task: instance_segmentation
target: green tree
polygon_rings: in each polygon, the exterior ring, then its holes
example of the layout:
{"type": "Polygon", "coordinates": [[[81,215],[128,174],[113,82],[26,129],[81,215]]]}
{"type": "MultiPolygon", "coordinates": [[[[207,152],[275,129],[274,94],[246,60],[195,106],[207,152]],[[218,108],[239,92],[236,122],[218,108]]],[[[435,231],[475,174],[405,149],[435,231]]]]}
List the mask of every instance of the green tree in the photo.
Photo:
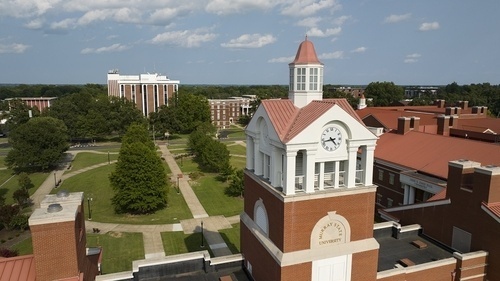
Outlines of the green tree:
{"type": "Polygon", "coordinates": [[[19,212],[19,207],[11,205],[1,205],[0,208],[0,224],[2,224],[5,229],[10,229],[10,225],[11,221],[19,212]]]}
{"type": "Polygon", "coordinates": [[[122,144],[117,164],[115,170],[110,176],[111,185],[115,193],[112,199],[112,203],[117,213],[144,214],[153,213],[167,206],[167,183],[165,171],[161,159],[152,147],[140,141],[130,142],[131,136],[136,134],[139,130],[137,126],[131,126],[124,138],[126,142],[122,144]]]}
{"type": "Polygon", "coordinates": [[[200,166],[203,171],[214,172],[226,174],[230,171],[231,167],[229,162],[230,154],[225,144],[218,141],[209,136],[204,130],[196,130],[190,134],[188,144],[191,153],[195,155],[195,160],[200,166]]]}
{"type": "Polygon", "coordinates": [[[19,188],[26,190],[28,190],[34,187],[34,185],[26,172],[21,172],[18,177],[18,180],[19,188]]]}
{"type": "Polygon", "coordinates": [[[230,183],[226,189],[225,190],[225,194],[236,197],[238,196],[243,197],[244,187],[244,173],[242,169],[240,169],[233,173],[230,177],[230,183]]]}
{"type": "Polygon", "coordinates": [[[20,99],[14,99],[9,102],[9,109],[8,113],[1,117],[8,119],[7,120],[4,127],[7,132],[14,130],[21,125],[29,121],[31,117],[36,117],[40,115],[38,108],[34,108],[27,105],[20,99]]]}
{"type": "Polygon", "coordinates": [[[20,126],[10,134],[9,139],[12,149],[9,151],[5,161],[9,168],[24,171],[30,171],[45,170],[56,166],[66,150],[68,149],[68,143],[67,128],[61,120],[49,117],[38,117],[30,119],[27,123],[20,126]]]}
{"type": "Polygon", "coordinates": [[[404,89],[401,87],[396,85],[392,82],[372,82],[367,86],[365,90],[365,94],[366,98],[373,98],[373,106],[389,106],[394,102],[402,100],[404,97],[404,89]]]}
{"type": "Polygon", "coordinates": [[[29,203],[29,193],[26,189],[20,188],[13,193],[13,198],[18,204],[21,207],[27,206],[29,203]]]}
{"type": "Polygon", "coordinates": [[[143,144],[150,149],[154,151],[155,149],[155,145],[151,140],[149,137],[148,131],[146,127],[140,124],[132,124],[128,129],[126,134],[123,136],[122,141],[122,145],[128,145],[132,144],[136,142],[139,142],[143,144]]]}

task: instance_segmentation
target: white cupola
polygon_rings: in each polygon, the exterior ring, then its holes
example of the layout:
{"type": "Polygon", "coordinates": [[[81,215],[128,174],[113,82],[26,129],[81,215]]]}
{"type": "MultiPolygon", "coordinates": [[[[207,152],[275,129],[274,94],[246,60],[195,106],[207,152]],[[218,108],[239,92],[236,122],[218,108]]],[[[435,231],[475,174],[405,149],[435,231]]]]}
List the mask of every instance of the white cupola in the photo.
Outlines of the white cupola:
{"type": "Polygon", "coordinates": [[[308,104],[314,100],[322,100],[323,92],[323,71],[324,65],[318,60],[313,43],[306,36],[305,40],[300,44],[297,53],[293,62],[289,64],[289,98],[295,106],[301,108],[308,104]]]}

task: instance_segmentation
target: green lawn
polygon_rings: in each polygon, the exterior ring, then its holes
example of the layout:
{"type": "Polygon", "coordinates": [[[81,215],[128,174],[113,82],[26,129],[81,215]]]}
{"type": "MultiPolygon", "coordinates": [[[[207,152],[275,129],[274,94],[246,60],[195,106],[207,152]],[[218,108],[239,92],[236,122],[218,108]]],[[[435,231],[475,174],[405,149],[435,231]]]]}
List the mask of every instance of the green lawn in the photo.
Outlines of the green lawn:
{"type": "Polygon", "coordinates": [[[110,185],[109,178],[109,174],[115,169],[115,164],[111,164],[87,171],[69,178],[63,182],[62,186],[56,190],[53,190],[52,193],[56,193],[59,189],[64,189],[72,192],[81,191],[85,192],[85,197],[90,196],[93,198],[91,207],[92,211],[92,218],[97,221],[102,222],[118,223],[139,224],[164,224],[177,223],[182,219],[187,219],[192,217],[182,195],[178,194],[173,187],[169,187],[168,200],[168,207],[153,214],[147,215],[123,215],[115,214],[114,209],[110,202],[114,193],[110,185]]]}
{"type": "Polygon", "coordinates": [[[195,162],[194,162],[192,157],[181,157],[183,158],[176,159],[176,161],[179,167],[184,174],[188,174],[195,171],[199,171],[198,164],[195,162]]]}
{"type": "Polygon", "coordinates": [[[228,151],[229,149],[230,154],[234,154],[239,155],[246,156],[246,147],[243,146],[238,144],[233,145],[227,146],[228,151]]]}
{"type": "MultiPolygon", "coordinates": [[[[5,204],[13,204],[14,200],[12,197],[14,192],[19,188],[18,181],[18,176],[14,174],[12,170],[0,170],[0,197],[5,198],[5,204]]],[[[45,180],[49,175],[49,173],[33,173],[28,175],[29,176],[34,186],[34,188],[29,189],[29,194],[32,195],[37,189],[45,180]]]]}
{"type": "Polygon", "coordinates": [[[240,253],[240,224],[238,223],[239,224],[234,224],[233,223],[232,228],[219,230],[219,232],[226,243],[233,254],[240,253]]]}
{"type": "Polygon", "coordinates": [[[243,209],[243,199],[236,197],[230,197],[224,194],[224,190],[228,183],[222,183],[216,180],[216,174],[206,174],[198,179],[195,184],[191,184],[192,187],[199,200],[207,212],[211,216],[221,215],[228,216],[232,216],[240,214],[243,209]]]}
{"type": "MultiPolygon", "coordinates": [[[[108,154],[98,154],[90,152],[81,152],[77,154],[72,162],[72,167],[70,171],[76,171],[83,168],[89,167],[94,165],[108,162],[108,154]]],[[[113,161],[118,159],[118,154],[114,153],[110,153],[109,156],[109,161],[113,161]]]]}
{"type": "Polygon", "coordinates": [[[0,156],[0,168],[2,168],[6,167],[5,160],[6,156],[0,156]]]}
{"type": "Polygon", "coordinates": [[[33,252],[32,238],[30,237],[26,239],[13,246],[12,249],[18,251],[18,255],[25,255],[32,254],[33,252]]]}
{"type": "Polygon", "coordinates": [[[201,233],[185,234],[182,232],[162,232],[161,235],[163,243],[164,249],[166,255],[172,255],[198,251],[205,250],[209,250],[211,257],[213,254],[210,250],[205,239],[204,242],[204,248],[201,247],[201,233]]]}
{"type": "Polygon", "coordinates": [[[132,233],[111,232],[104,234],[87,234],[87,247],[102,247],[103,251],[103,257],[101,267],[104,275],[105,274],[132,270],[132,261],[144,259],[144,249],[142,233],[132,233]]]}
{"type": "Polygon", "coordinates": [[[244,169],[246,166],[246,158],[244,157],[239,157],[233,156],[231,157],[230,158],[230,165],[237,169],[244,169]]]}

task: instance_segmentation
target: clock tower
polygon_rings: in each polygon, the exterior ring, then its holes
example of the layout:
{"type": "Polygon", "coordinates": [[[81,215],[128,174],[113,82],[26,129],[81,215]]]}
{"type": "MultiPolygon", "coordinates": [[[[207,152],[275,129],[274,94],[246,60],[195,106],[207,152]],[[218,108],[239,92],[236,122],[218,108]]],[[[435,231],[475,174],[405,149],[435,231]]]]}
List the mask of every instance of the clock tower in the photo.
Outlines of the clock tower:
{"type": "Polygon", "coordinates": [[[263,100],[246,129],[247,141],[244,210],[241,216],[241,249],[245,259],[245,267],[255,280],[376,280],[379,243],[373,238],[373,223],[376,186],[372,185],[374,151],[377,137],[366,128],[357,114],[345,99],[322,99],[322,80],[323,66],[317,58],[312,42],[307,39],[300,44],[295,60],[290,65],[290,95],[288,100],[263,100]],[[296,88],[299,80],[305,82],[305,88],[296,88]],[[317,83],[318,89],[311,84],[317,83]]]}

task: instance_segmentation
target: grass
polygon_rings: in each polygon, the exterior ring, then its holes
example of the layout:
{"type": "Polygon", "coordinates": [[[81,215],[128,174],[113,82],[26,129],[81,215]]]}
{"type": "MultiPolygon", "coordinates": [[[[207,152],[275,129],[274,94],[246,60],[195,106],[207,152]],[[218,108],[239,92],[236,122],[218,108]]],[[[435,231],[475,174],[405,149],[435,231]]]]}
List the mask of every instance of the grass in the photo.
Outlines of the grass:
{"type": "Polygon", "coordinates": [[[201,248],[201,233],[185,234],[182,232],[162,232],[161,235],[163,243],[164,249],[166,255],[172,255],[198,251],[205,250],[209,250],[210,255],[213,256],[213,254],[208,246],[208,245],[205,239],[204,242],[205,248],[201,248]]]}
{"type": "Polygon", "coordinates": [[[103,250],[103,257],[101,267],[104,275],[105,274],[132,270],[132,261],[137,260],[144,259],[144,251],[143,238],[141,233],[131,233],[109,232],[105,234],[87,234],[87,247],[101,247],[103,250]]]}
{"type": "Polygon", "coordinates": [[[4,168],[6,167],[5,162],[5,160],[6,156],[0,156],[0,168],[4,168]]]}
{"type": "Polygon", "coordinates": [[[240,253],[240,224],[238,223],[232,225],[232,228],[219,230],[219,232],[231,251],[234,254],[240,253]]]}
{"type": "Polygon", "coordinates": [[[236,197],[230,197],[224,194],[224,190],[228,183],[222,183],[216,180],[216,174],[206,174],[191,184],[193,190],[208,214],[211,216],[221,215],[226,216],[232,216],[240,214],[243,209],[243,199],[236,197]]]}
{"type": "MultiPolygon", "coordinates": [[[[72,167],[70,171],[75,171],[98,164],[104,163],[108,162],[108,154],[100,154],[89,152],[81,152],[77,154],[72,162],[72,167]]],[[[109,161],[113,161],[118,159],[118,154],[114,153],[110,153],[109,156],[109,161]]]]}
{"type": "Polygon", "coordinates": [[[179,167],[184,174],[188,174],[195,171],[199,171],[198,164],[195,162],[194,162],[192,157],[181,157],[183,158],[176,159],[176,161],[179,167]]]}
{"type": "Polygon", "coordinates": [[[19,255],[24,255],[33,254],[33,251],[32,238],[30,237],[18,243],[12,247],[13,250],[17,250],[19,255]]]}
{"type": "MultiPolygon", "coordinates": [[[[13,170],[6,169],[8,170],[0,170],[0,197],[5,198],[5,204],[11,204],[15,203],[13,197],[13,193],[19,188],[18,179],[18,175],[14,174],[13,170]]],[[[47,178],[51,174],[47,173],[33,173],[28,175],[29,176],[34,186],[35,187],[28,190],[31,196],[38,188],[47,178]]]]}
{"type": "Polygon", "coordinates": [[[93,198],[91,207],[92,211],[92,218],[97,221],[101,222],[116,223],[139,224],[163,224],[178,223],[179,220],[191,218],[192,216],[186,203],[182,195],[178,194],[173,187],[169,187],[168,200],[168,207],[153,214],[145,215],[127,215],[115,214],[113,206],[111,204],[111,199],[114,194],[109,181],[109,174],[114,170],[115,164],[111,164],[87,171],[69,178],[65,180],[60,188],[51,192],[55,193],[60,189],[64,189],[73,192],[81,191],[85,192],[85,197],[89,196],[93,198]]]}
{"type": "Polygon", "coordinates": [[[228,151],[229,149],[230,154],[232,154],[246,156],[246,147],[243,146],[238,144],[233,145],[227,146],[228,151]]]}
{"type": "Polygon", "coordinates": [[[230,165],[237,169],[244,169],[246,166],[246,157],[239,157],[234,156],[230,157],[230,165]]]}

